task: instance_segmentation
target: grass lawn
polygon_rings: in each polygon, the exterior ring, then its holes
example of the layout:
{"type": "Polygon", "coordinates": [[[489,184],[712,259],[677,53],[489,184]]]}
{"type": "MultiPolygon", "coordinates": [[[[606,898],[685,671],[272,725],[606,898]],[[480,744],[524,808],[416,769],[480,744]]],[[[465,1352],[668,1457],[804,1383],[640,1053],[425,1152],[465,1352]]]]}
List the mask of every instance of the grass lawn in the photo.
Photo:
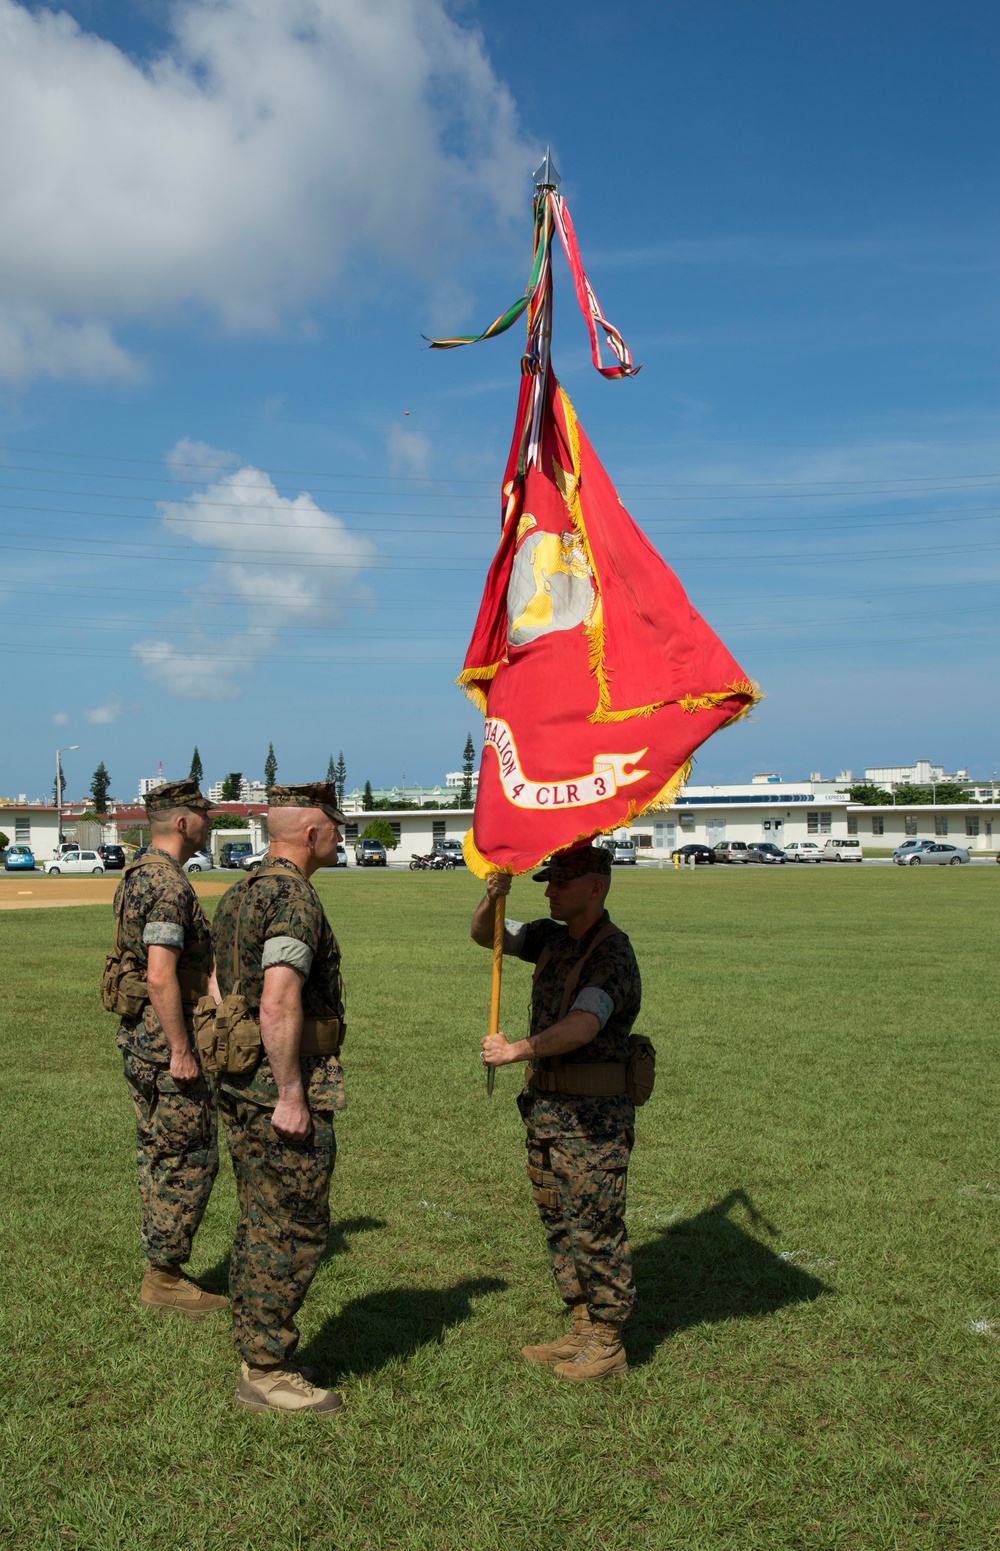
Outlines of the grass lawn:
{"type": "MultiPolygon", "coordinates": [[[[609,1551],[996,1548],[1000,1513],[1000,1180],[995,1092],[996,903],[1000,869],[803,868],[615,873],[612,912],[636,944],[646,988],[643,1028],[659,1047],[658,1090],[639,1118],[628,1211],[642,1308],[631,1329],[629,1379],[580,1391],[522,1363],[518,1346],[551,1335],[562,1323],[525,1177],[514,1070],[500,1071],[490,1104],[476,1053],[488,1003],[489,955],[470,945],[466,925],[480,886],[467,874],[326,873],[319,884],[344,948],[351,1024],[345,1058],[351,1107],[340,1122],[330,1252],[303,1310],[304,1350],[346,1394],[349,1410],[339,1422],[252,1415],[234,1409],[235,1363],[224,1316],[199,1325],[142,1314],[131,1120],[112,1033],[96,991],[112,923],[109,906],[3,914],[1,1263],[0,1541],[7,1551],[294,1551],[298,1548],[460,1551],[609,1551]]],[[[235,1212],[227,1161],[196,1246],[194,1270],[221,1281],[235,1212]]],[[[530,971],[508,964],[503,999],[507,1032],[522,1032],[530,971]]],[[[544,909],[540,887],[516,883],[510,913],[524,920],[544,909]]]]}

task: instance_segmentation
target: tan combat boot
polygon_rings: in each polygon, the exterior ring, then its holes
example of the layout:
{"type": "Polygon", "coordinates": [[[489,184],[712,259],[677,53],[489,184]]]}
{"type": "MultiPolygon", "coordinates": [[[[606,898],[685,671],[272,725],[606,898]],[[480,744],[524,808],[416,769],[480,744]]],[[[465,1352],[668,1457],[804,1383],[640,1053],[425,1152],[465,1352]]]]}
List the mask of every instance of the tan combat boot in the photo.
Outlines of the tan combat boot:
{"type": "Polygon", "coordinates": [[[140,1299],[142,1307],[150,1310],[179,1312],[196,1319],[227,1309],[230,1305],[227,1298],[207,1291],[176,1267],[161,1268],[149,1265],[143,1279],[140,1299]]]}
{"type": "Polygon", "coordinates": [[[561,1361],[573,1359],[586,1344],[593,1330],[586,1303],[580,1302],[571,1306],[572,1322],[570,1330],[561,1337],[549,1343],[523,1347],[521,1354],[526,1360],[536,1365],[551,1366],[561,1361]]]}
{"type": "Polygon", "coordinates": [[[338,1392],[321,1388],[311,1383],[298,1368],[278,1367],[265,1369],[253,1368],[243,1362],[235,1398],[237,1404],[257,1411],[275,1410],[283,1413],[308,1412],[327,1416],[341,1411],[344,1406],[343,1398],[338,1392]]]}
{"type": "Polygon", "coordinates": [[[559,1362],[554,1366],[553,1372],[562,1379],[577,1383],[623,1376],[628,1373],[628,1365],[619,1328],[607,1323],[599,1322],[592,1325],[589,1339],[573,1358],[559,1362]]]}

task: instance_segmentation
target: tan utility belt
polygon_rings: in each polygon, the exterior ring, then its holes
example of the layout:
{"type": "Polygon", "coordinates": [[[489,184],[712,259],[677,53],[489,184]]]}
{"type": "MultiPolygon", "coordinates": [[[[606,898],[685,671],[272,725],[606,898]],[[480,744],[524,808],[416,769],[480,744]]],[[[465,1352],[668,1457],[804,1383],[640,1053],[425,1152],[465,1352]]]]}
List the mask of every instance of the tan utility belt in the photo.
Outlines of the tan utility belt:
{"type": "Polygon", "coordinates": [[[554,1070],[546,1071],[530,1064],[527,1070],[527,1083],[536,1090],[545,1093],[563,1094],[571,1096],[624,1096],[627,1091],[627,1063],[611,1062],[574,1062],[557,1065],[554,1070]]]}
{"type": "MultiPolygon", "coordinates": [[[[217,1005],[211,996],[203,997],[194,1012],[195,1038],[203,1068],[208,1072],[245,1075],[255,1070],[263,1054],[263,1044],[260,1030],[259,1009],[250,1008],[238,992],[233,992],[217,1005]]],[[[346,1022],[340,1017],[320,1017],[307,1015],[303,1016],[299,1055],[338,1056],[346,1034],[346,1022]]]]}
{"type": "Polygon", "coordinates": [[[651,1096],[655,1081],[655,1049],[647,1036],[631,1034],[628,1041],[628,1062],[563,1062],[557,1057],[552,1057],[552,1070],[544,1070],[530,1063],[526,1075],[527,1084],[536,1092],[589,1097],[627,1096],[639,1107],[651,1096]]]}

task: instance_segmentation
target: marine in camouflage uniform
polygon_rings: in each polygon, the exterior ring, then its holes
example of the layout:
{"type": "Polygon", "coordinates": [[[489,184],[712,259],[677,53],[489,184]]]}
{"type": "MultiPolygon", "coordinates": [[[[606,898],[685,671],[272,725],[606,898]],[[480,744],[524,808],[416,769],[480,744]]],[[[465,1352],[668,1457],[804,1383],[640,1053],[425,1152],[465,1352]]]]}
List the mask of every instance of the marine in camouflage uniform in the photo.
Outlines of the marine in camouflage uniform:
{"type": "Polygon", "coordinates": [[[201,1071],[191,1035],[190,1011],[199,994],[206,989],[213,966],[209,922],[178,858],[194,854],[196,843],[167,830],[163,843],[178,851],[177,857],[154,843],[166,824],[178,811],[200,818],[211,806],[191,779],[162,785],[145,798],[155,840],[141,861],[127,868],[115,894],[116,918],[120,912],[120,944],[148,974],[149,947],[156,945],[176,950],[176,969],[187,1036],[186,1061],[172,1063],[191,1072],[187,1080],[171,1073],[173,1050],[151,999],[137,1017],[123,1019],[116,1038],[123,1055],[124,1076],[135,1110],[137,1171],[141,1209],[140,1243],[150,1266],[143,1283],[141,1301],[148,1308],[172,1308],[196,1317],[224,1308],[227,1300],[202,1289],[179,1271],[190,1258],[194,1236],[202,1219],[219,1168],[216,1105],[212,1080],[201,1071]]]}
{"type": "MultiPolygon", "coordinates": [[[[504,952],[535,965],[528,1039],[493,1051],[503,1059],[494,1062],[490,1055],[491,1038],[483,1041],[484,1057],[495,1064],[524,1059],[532,1061],[517,1105],[525,1122],[529,1177],[546,1236],[550,1264],[560,1295],[573,1314],[570,1334],[558,1341],[522,1349],[529,1361],[552,1366],[561,1378],[576,1380],[614,1376],[628,1371],[619,1335],[637,1302],[625,1221],[627,1171],[634,1139],[635,1106],[625,1092],[624,1069],[629,1057],[629,1036],[642,1005],[640,973],[630,942],[611,922],[602,902],[612,873],[610,853],[589,845],[555,857],[534,879],[548,883],[547,895],[561,914],[567,884],[590,902],[582,916],[505,923],[504,952]],[[579,1013],[590,1015],[582,1024],[581,1042],[554,1055],[540,1054],[532,1040],[579,1013]],[[572,1092],[579,1087],[605,1089],[597,1093],[572,1092]],[[571,928],[586,927],[578,937],[571,928]]],[[[510,881],[491,886],[502,894],[510,881]]]]}
{"type": "MultiPolygon", "coordinates": [[[[335,1411],[343,1404],[336,1392],[319,1390],[292,1360],[300,1337],[294,1320],[326,1249],[329,1224],[329,1191],[336,1155],[333,1116],[347,1104],[339,1056],[299,1054],[302,1089],[311,1122],[307,1136],[288,1137],[272,1124],[281,1094],[264,1044],[258,1064],[248,1074],[219,1074],[219,1103],[237,1182],[240,1216],[231,1256],[229,1282],[235,1345],[244,1365],[236,1400],[255,1409],[335,1411]]],[[[269,815],[272,848],[259,869],[232,887],[219,903],[212,927],[219,991],[224,998],[236,984],[250,1008],[260,1010],[267,970],[287,964],[300,976],[302,1017],[344,1019],[339,947],[319,898],[302,866],[279,852],[275,808],[317,808],[339,823],[334,783],[272,788],[269,815]]],[[[336,842],[329,860],[317,864],[332,865],[336,858],[336,842]]]]}

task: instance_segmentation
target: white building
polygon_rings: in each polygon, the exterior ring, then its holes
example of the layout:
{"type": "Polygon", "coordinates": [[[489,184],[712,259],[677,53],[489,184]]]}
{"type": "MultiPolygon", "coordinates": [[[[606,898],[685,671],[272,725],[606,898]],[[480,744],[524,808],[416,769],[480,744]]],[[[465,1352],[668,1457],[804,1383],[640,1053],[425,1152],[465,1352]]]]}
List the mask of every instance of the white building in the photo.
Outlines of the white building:
{"type": "Polygon", "coordinates": [[[147,778],[141,778],[139,781],[138,793],[140,800],[144,799],[149,793],[166,784],[166,778],[161,774],[155,777],[147,778]]]}
{"type": "Polygon", "coordinates": [[[55,856],[59,842],[59,827],[58,814],[55,807],[20,802],[0,804],[0,830],[7,835],[11,844],[27,844],[34,853],[36,864],[44,864],[55,856]]]}
{"type": "Polygon", "coordinates": [[[913,765],[905,767],[865,767],[865,781],[889,787],[900,784],[929,785],[947,782],[964,782],[968,780],[968,770],[961,769],[953,773],[946,773],[942,765],[936,765],[926,760],[918,760],[913,765]]]}
{"type": "MultiPolygon", "coordinates": [[[[446,773],[445,782],[447,789],[454,791],[460,790],[465,780],[465,775],[462,770],[446,773]]],[[[474,796],[478,788],[479,770],[474,770],[471,779],[474,796]]]]}
{"type": "MultiPolygon", "coordinates": [[[[1000,803],[971,800],[965,804],[867,807],[852,803],[836,781],[776,782],[770,777],[762,781],[711,786],[686,786],[673,808],[636,819],[628,830],[616,829],[615,834],[632,836],[640,857],[665,860],[677,846],[693,842],[713,846],[725,840],[772,841],[781,848],[793,841],[816,841],[857,836],[867,850],[890,850],[909,837],[927,838],[944,837],[974,853],[992,852],[1000,827],[1000,803]]],[[[427,854],[437,839],[463,839],[472,823],[473,808],[442,810],[394,810],[351,814],[345,825],[345,840],[352,863],[354,843],[371,818],[386,819],[398,838],[398,847],[391,860],[408,865],[412,854],[427,854]]]]}
{"type": "MultiPolygon", "coordinates": [[[[267,789],[263,782],[241,778],[238,798],[229,800],[237,800],[242,803],[265,803],[267,799],[267,789]]],[[[218,803],[224,800],[222,796],[223,782],[218,782],[209,788],[206,794],[211,802],[218,803]]]]}

